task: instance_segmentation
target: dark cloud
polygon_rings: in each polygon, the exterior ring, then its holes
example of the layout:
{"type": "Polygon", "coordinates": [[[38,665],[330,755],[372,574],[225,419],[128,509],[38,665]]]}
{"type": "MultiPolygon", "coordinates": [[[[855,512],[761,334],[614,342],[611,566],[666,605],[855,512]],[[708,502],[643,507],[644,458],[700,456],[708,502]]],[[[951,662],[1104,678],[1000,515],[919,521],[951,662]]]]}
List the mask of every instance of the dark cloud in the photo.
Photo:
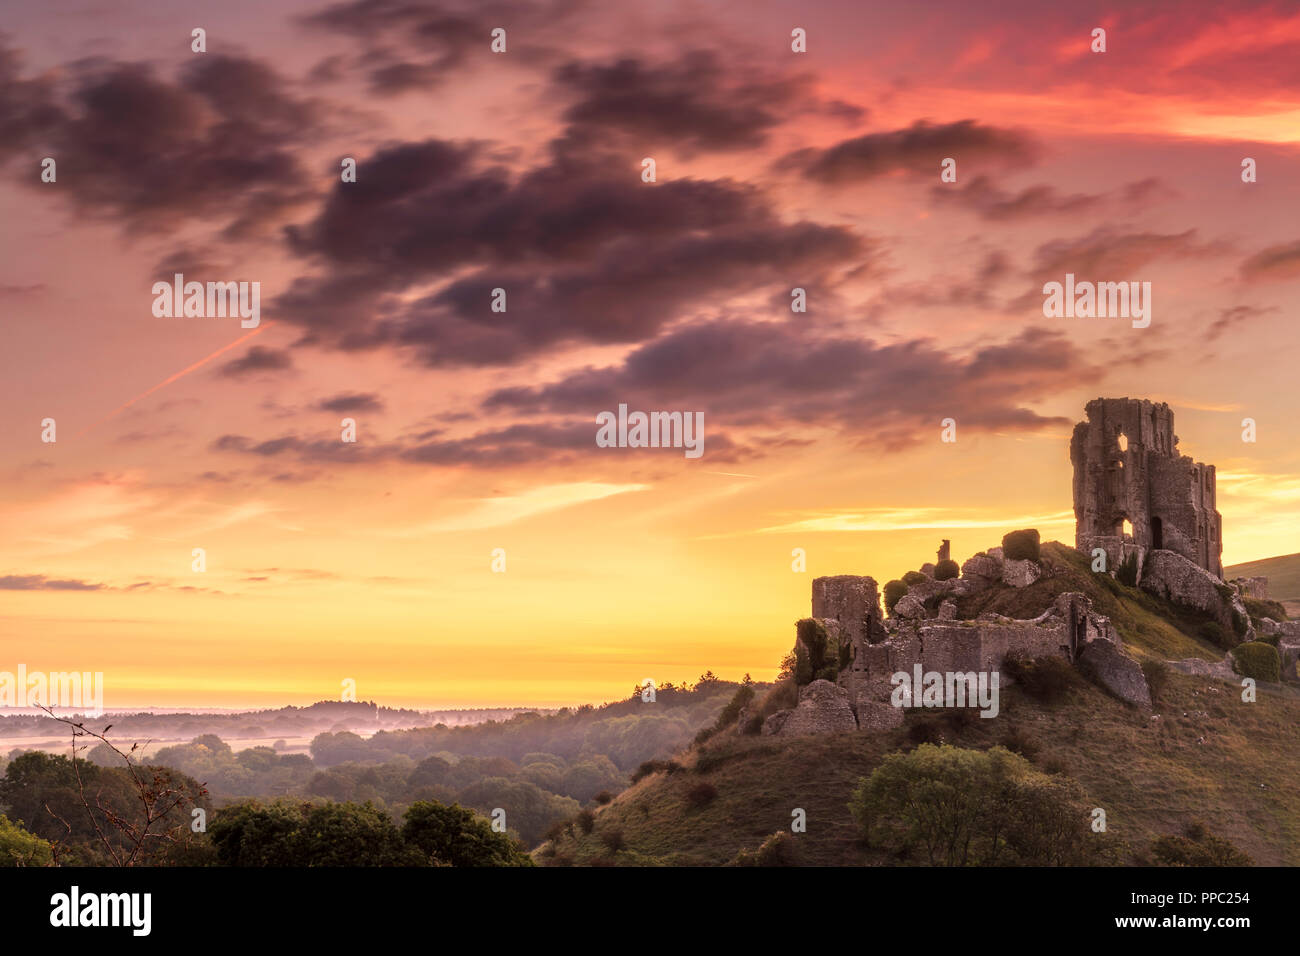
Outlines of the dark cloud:
{"type": "Polygon", "coordinates": [[[324,411],[343,413],[352,412],[358,412],[383,411],[384,404],[377,395],[370,393],[341,393],[318,403],[317,407],[324,411]]]}
{"type": "Polygon", "coordinates": [[[988,175],[979,175],[962,186],[955,184],[937,185],[932,188],[932,196],[937,202],[961,205],[971,210],[985,220],[1002,221],[1048,215],[1079,212],[1096,208],[1102,204],[1104,197],[1100,195],[1077,194],[1063,195],[1049,185],[1032,186],[1015,193],[1011,193],[996,186],[988,175]]]}
{"type": "Polygon", "coordinates": [[[1158,259],[1192,259],[1224,254],[1228,247],[1220,242],[1201,242],[1195,229],[1169,234],[1148,232],[1126,233],[1107,227],[1102,227],[1084,236],[1050,241],[1042,244],[1036,250],[1032,275],[1041,278],[1059,277],[1068,272],[1088,281],[1119,281],[1133,278],[1133,272],[1158,259]]]}
{"type": "Polygon", "coordinates": [[[946,124],[935,124],[922,120],[905,129],[872,133],[846,140],[827,148],[806,148],[789,154],[777,162],[776,169],[797,171],[805,178],[830,185],[840,185],[864,181],[896,172],[904,172],[938,177],[942,159],[956,158],[959,175],[982,164],[1005,166],[1024,166],[1032,163],[1038,154],[1034,143],[1022,132],[983,125],[969,119],[946,124]]]}
{"type": "Polygon", "coordinates": [[[292,368],[292,361],[288,352],[283,350],[254,345],[244,355],[221,366],[217,374],[221,376],[235,378],[266,371],[280,371],[292,368]]]}
{"type": "Polygon", "coordinates": [[[897,449],[935,435],[943,417],[955,417],[968,430],[1032,429],[1065,421],[1036,414],[1027,405],[1097,379],[1101,374],[1064,335],[1032,328],[1008,341],[965,353],[945,349],[925,338],[887,345],[845,336],[818,337],[801,325],[722,321],[690,325],[634,350],[620,365],[582,370],[559,381],[539,387],[514,387],[498,390],[484,402],[488,410],[524,414],[592,413],[625,402],[631,407],[700,409],[720,427],[760,426],[789,432],[800,427],[833,426],[855,441],[897,449]]]}
{"type": "Polygon", "coordinates": [[[1282,280],[1300,277],[1300,241],[1291,243],[1272,245],[1249,257],[1240,266],[1241,277],[1246,281],[1263,280],[1282,280]]]}
{"type": "Polygon", "coordinates": [[[514,180],[498,167],[480,164],[476,146],[430,141],[388,147],[360,166],[357,184],[340,184],[313,222],[288,234],[297,252],[332,265],[326,278],[300,278],[276,304],[276,316],[306,328],[303,341],[346,349],[409,346],[426,365],[506,363],[560,344],[633,342],[646,338],[682,316],[765,286],[832,285],[835,270],[870,267],[876,256],[876,247],[843,227],[781,220],[758,189],[729,180],[673,180],[645,185],[634,163],[617,170],[609,162],[578,159],[558,147],[550,162],[514,180]],[[448,279],[439,290],[412,303],[398,302],[398,292],[448,279]],[[507,290],[507,312],[493,313],[489,305],[495,288],[507,290]]]}
{"type": "Polygon", "coordinates": [[[69,198],[82,214],[116,219],[127,231],[170,230],[198,217],[222,224],[227,238],[247,236],[283,219],[284,215],[310,198],[306,176],[293,148],[316,129],[316,105],[289,95],[279,77],[263,63],[235,56],[210,54],[197,58],[173,80],[160,78],[149,65],[98,60],[81,61],[71,68],[70,94],[64,102],[55,101],[48,83],[17,78],[17,59],[10,51],[0,50],[0,159],[12,143],[36,145],[58,161],[58,194],[69,198]]]}
{"type": "Polygon", "coordinates": [[[0,577],[0,590],[28,591],[41,590],[68,591],[92,591],[105,589],[105,585],[72,579],[54,579],[41,575],[8,575],[0,577]]]}
{"type": "MultiPolygon", "coordinates": [[[[625,133],[647,149],[658,148],[690,153],[702,150],[732,151],[758,148],[766,142],[770,130],[788,117],[788,108],[797,101],[807,106],[814,97],[810,76],[766,76],[751,65],[742,70],[725,62],[717,52],[700,50],[685,53],[674,63],[654,64],[628,57],[609,64],[568,63],[556,69],[552,78],[559,91],[577,95],[577,100],[564,112],[564,119],[574,126],[590,127],[606,135],[625,133]]],[[[835,107],[843,116],[844,103],[835,107]]]]}

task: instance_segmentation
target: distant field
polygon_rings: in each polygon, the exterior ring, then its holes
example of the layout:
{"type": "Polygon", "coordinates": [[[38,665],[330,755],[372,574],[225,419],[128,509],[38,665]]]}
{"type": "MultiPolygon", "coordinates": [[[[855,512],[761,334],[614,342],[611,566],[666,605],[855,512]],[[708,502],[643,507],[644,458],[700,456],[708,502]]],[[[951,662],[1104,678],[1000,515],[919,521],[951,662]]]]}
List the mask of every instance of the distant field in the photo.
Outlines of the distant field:
{"type": "Polygon", "coordinates": [[[1270,598],[1283,603],[1290,617],[1300,617],[1300,554],[1292,554],[1229,566],[1224,569],[1226,578],[1262,576],[1269,578],[1270,598]]]}

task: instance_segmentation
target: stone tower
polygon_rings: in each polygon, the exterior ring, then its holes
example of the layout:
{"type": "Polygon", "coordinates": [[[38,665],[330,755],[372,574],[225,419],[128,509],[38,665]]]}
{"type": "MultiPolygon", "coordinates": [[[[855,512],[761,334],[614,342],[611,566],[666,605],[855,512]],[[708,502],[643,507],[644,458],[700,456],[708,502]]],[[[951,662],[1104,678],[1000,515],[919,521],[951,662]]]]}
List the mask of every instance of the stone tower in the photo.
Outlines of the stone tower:
{"type": "Polygon", "coordinates": [[[1073,495],[1076,520],[1076,547],[1088,555],[1098,546],[1107,552],[1108,567],[1115,568],[1130,554],[1135,552],[1140,566],[1147,550],[1172,550],[1221,578],[1222,522],[1216,507],[1215,468],[1178,454],[1172,411],[1167,404],[1126,398],[1093,400],[1086,405],[1087,421],[1076,424],[1069,449],[1074,470],[1073,495]]]}

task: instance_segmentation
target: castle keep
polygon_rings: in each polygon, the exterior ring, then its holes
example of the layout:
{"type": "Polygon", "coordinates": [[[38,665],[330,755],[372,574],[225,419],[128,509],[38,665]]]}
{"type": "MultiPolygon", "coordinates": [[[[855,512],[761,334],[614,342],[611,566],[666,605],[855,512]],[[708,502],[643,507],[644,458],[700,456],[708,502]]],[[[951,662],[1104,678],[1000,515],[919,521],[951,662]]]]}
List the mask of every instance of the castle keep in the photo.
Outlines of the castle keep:
{"type": "Polygon", "coordinates": [[[1173,427],[1173,413],[1167,404],[1133,399],[1094,399],[1086,407],[1087,421],[1076,425],[1069,449],[1074,469],[1073,496],[1076,519],[1076,548],[1089,555],[1097,548],[1105,549],[1109,567],[1116,567],[1132,553],[1140,566],[1147,552],[1157,550],[1173,551],[1222,579],[1222,521],[1216,506],[1215,468],[1179,454],[1173,427]]]}

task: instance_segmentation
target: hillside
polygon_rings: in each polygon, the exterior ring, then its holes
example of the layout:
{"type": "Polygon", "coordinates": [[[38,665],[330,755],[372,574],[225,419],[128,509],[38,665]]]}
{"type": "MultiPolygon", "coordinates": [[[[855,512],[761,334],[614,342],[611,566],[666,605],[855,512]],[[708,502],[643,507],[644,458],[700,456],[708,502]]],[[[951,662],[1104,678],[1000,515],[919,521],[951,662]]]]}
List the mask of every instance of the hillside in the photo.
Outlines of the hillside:
{"type": "MultiPolygon", "coordinates": [[[[1048,704],[1017,687],[1003,687],[1000,716],[985,720],[968,711],[910,711],[901,729],[789,738],[738,735],[733,726],[648,775],[534,853],[546,865],[724,865],[774,834],[789,831],[793,809],[807,812],[807,832],[793,837],[801,865],[888,865],[899,862],[889,850],[865,846],[847,806],[855,788],[888,754],[930,742],[979,749],[1002,745],[1023,755],[1046,774],[1065,774],[1083,787],[1090,804],[1106,810],[1109,833],[1123,843],[1121,863],[1150,863],[1150,842],[1199,821],[1264,865],[1300,865],[1300,686],[1261,683],[1257,702],[1243,703],[1239,683],[1167,672],[1152,714],[1128,707],[1078,675],[1048,704]]],[[[1092,573],[1084,556],[1053,541],[1042,546],[1042,562],[1051,572],[1027,588],[996,586],[962,600],[962,618],[989,611],[1020,618],[1037,616],[1060,592],[1082,591],[1113,621],[1134,656],[1149,662],[1190,657],[1221,661],[1224,651],[1195,635],[1202,620],[1145,593],[1092,573]]]]}
{"type": "Polygon", "coordinates": [[[793,808],[807,811],[808,831],[795,837],[801,865],[889,865],[892,861],[881,851],[863,847],[846,804],[858,782],[888,753],[928,741],[981,749],[1001,743],[1030,757],[1039,768],[1071,775],[1107,814],[1109,831],[1127,843],[1134,863],[1153,837],[1176,833],[1191,820],[1203,820],[1216,835],[1230,840],[1261,865],[1300,865],[1300,694],[1291,688],[1262,691],[1256,704],[1242,704],[1234,683],[1172,674],[1156,718],[1131,710],[1093,686],[1080,683],[1058,707],[1043,706],[1012,688],[1003,691],[1003,714],[992,720],[912,714],[903,728],[883,734],[868,732],[787,739],[723,735],[678,757],[682,770],[655,773],[618,795],[611,804],[597,810],[590,835],[578,829],[537,855],[541,863],[636,865],[723,865],[741,850],[755,850],[771,833],[789,830],[793,808]],[[701,784],[710,784],[718,795],[706,806],[694,806],[688,794],[701,784]],[[618,832],[626,848],[613,853],[605,843],[618,832]]]}
{"type": "Polygon", "coordinates": [[[1292,554],[1233,565],[1224,569],[1226,578],[1262,576],[1269,578],[1270,599],[1281,602],[1292,617],[1300,616],[1300,554],[1292,554]]]}

